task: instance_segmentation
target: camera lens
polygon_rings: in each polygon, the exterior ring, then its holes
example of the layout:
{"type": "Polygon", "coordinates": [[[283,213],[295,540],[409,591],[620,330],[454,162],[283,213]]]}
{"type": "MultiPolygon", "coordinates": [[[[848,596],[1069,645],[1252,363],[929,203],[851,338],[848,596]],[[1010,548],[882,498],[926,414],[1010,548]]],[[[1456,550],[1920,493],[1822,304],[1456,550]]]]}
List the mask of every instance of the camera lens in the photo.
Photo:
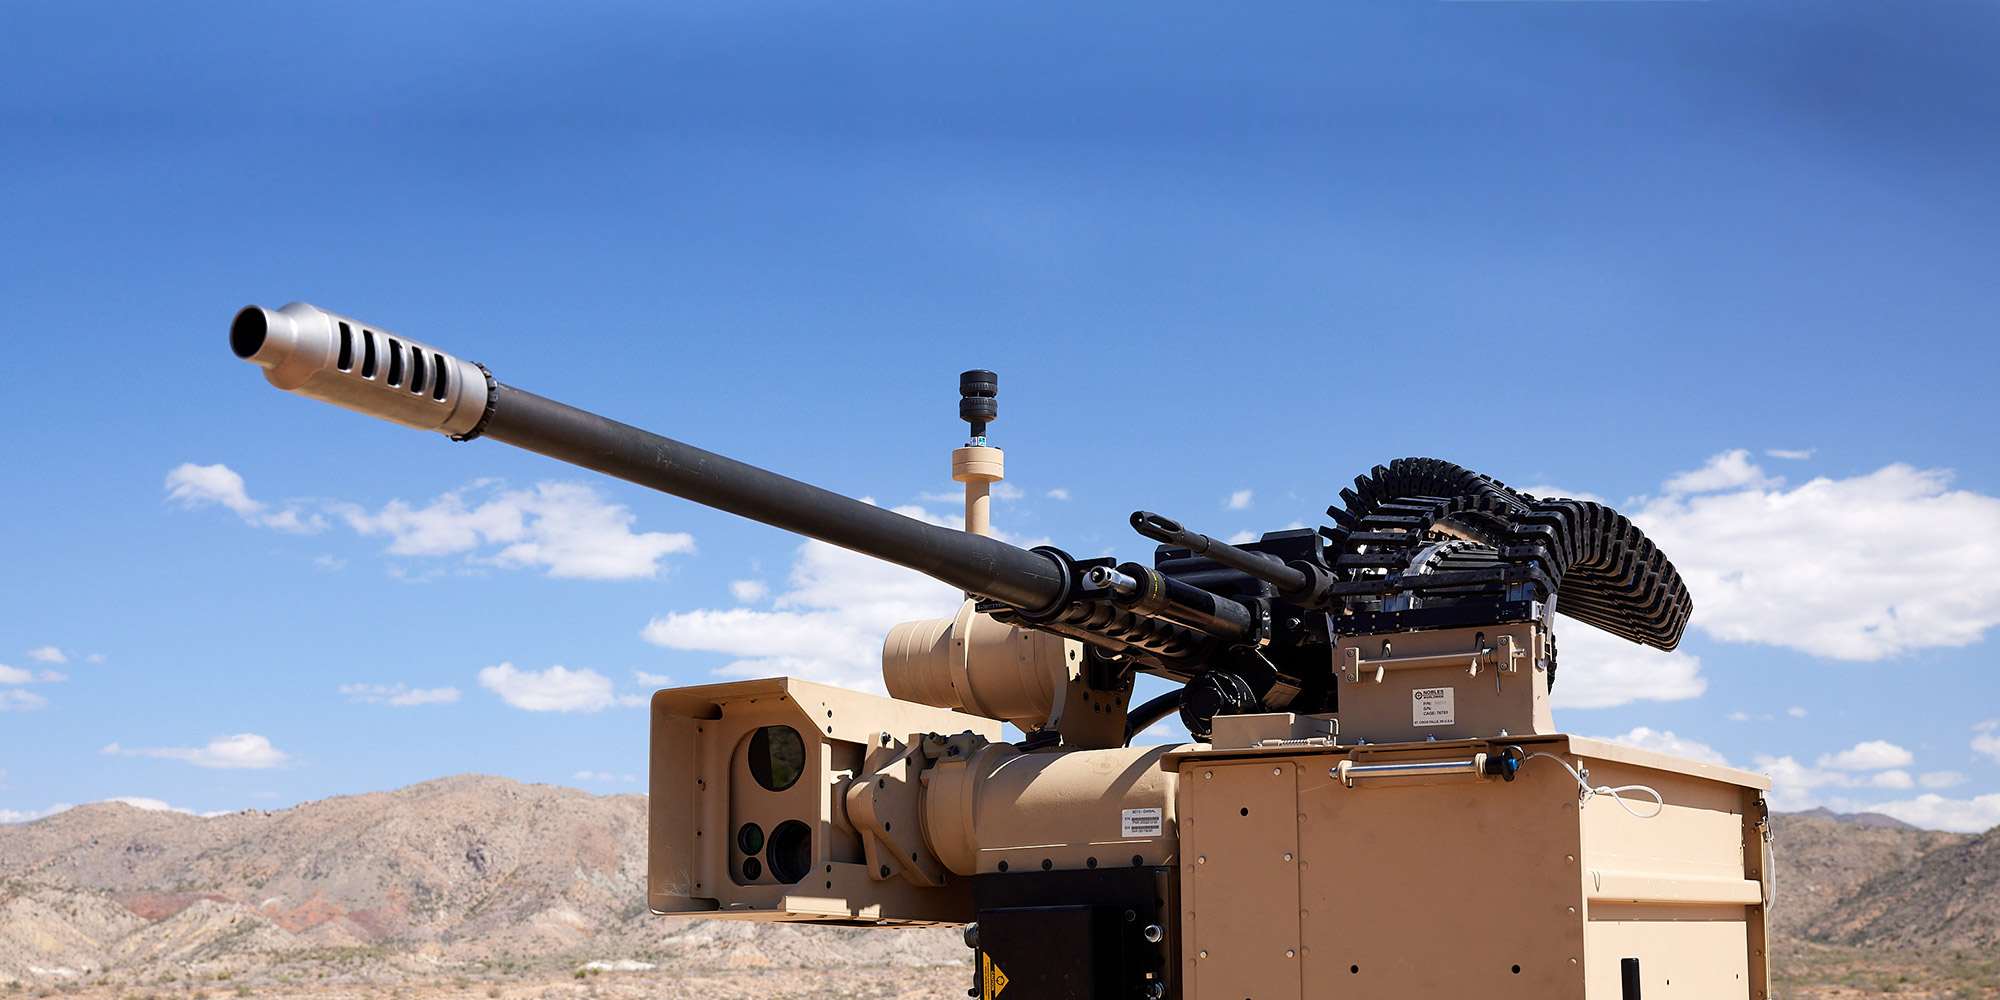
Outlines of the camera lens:
{"type": "Polygon", "coordinates": [[[787,820],[772,831],[766,855],[772,876],[781,882],[789,884],[801,881],[813,869],[812,829],[798,820],[787,820]]]}

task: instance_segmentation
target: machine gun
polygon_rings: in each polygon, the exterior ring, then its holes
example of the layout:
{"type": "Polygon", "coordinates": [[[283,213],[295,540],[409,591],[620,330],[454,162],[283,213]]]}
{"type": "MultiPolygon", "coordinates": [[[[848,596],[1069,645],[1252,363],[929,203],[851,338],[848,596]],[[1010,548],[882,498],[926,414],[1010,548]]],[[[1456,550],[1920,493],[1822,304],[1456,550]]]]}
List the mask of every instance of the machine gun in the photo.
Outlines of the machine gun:
{"type": "Polygon", "coordinates": [[[230,325],[231,348],[280,388],[461,441],[490,438],[914,569],[967,593],[958,615],[896,626],[884,641],[886,699],[785,677],[662,690],[652,698],[648,902],[655,912],[830,923],[963,924],[975,953],[975,997],[1058,998],[1512,997],[1768,996],[1763,924],[1771,877],[1762,776],[1557,732],[1550,714],[1555,612],[1664,651],[1677,646],[1693,606],[1675,567],[1628,519],[1600,503],[1532,497],[1443,460],[1403,458],[1359,476],[1322,528],[1280,531],[1234,546],[1141,510],[1130,523],[1157,546],[1151,565],[1012,546],[987,535],[987,490],[1004,472],[985,425],[997,417],[997,377],[983,370],[962,375],[960,410],[972,433],[951,464],[967,491],[965,532],[928,524],[520,390],[439,349],[298,302],[278,310],[246,307],[230,325]],[[1196,742],[1174,747],[1131,747],[1132,735],[1176,710],[1196,742]],[[1138,672],[1180,685],[1139,707],[1129,704],[1138,672]],[[1026,735],[1005,743],[1002,721],[1026,735]]]}

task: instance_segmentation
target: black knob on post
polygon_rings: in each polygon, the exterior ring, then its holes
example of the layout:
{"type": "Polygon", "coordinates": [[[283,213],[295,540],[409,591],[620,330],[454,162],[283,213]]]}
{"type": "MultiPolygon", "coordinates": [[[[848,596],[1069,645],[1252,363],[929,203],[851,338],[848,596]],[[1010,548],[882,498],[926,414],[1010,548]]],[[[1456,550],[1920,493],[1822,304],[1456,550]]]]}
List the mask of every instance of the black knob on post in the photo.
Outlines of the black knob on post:
{"type": "Polygon", "coordinates": [[[990,421],[997,419],[997,374],[988,370],[970,370],[962,373],[960,379],[961,400],[959,406],[959,416],[971,424],[971,437],[978,443],[982,444],[990,421]]]}

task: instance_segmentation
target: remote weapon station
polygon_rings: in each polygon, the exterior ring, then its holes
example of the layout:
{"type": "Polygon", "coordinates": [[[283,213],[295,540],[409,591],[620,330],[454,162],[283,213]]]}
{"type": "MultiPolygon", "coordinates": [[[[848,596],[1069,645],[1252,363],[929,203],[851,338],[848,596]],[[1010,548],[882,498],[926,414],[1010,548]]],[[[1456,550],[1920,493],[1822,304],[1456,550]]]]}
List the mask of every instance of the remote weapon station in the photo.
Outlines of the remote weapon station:
{"type": "Polygon", "coordinates": [[[305,304],[241,310],[230,330],[231,347],[279,388],[458,440],[493,439],[908,567],[966,592],[956,616],[899,625],[886,636],[881,664],[889,699],[785,677],[659,690],[651,699],[649,905],[657,913],[842,924],[962,924],[975,956],[970,994],[985,1000],[1302,1000],[1306,998],[1767,998],[1765,919],[1773,878],[1761,775],[1558,732],[1547,701],[1557,667],[1554,612],[1650,647],[1674,649],[1692,608],[1678,571],[1628,519],[1600,503],[1535,498],[1447,462],[1413,457],[1377,467],[1343,492],[1326,528],[1274,531],[1249,544],[1224,544],[1152,512],[1133,513],[1131,526],[1158,545],[1149,564],[1016,547],[988,536],[988,490],[1004,471],[985,429],[997,417],[994,373],[965,372],[960,407],[971,441],[952,453],[953,477],[966,485],[966,531],[930,525],[517,389],[439,349],[305,304]],[[1132,747],[1132,735],[1175,711],[1196,742],[1132,747]],[[1171,694],[1130,705],[1138,672],[1174,681],[1171,694]]]}

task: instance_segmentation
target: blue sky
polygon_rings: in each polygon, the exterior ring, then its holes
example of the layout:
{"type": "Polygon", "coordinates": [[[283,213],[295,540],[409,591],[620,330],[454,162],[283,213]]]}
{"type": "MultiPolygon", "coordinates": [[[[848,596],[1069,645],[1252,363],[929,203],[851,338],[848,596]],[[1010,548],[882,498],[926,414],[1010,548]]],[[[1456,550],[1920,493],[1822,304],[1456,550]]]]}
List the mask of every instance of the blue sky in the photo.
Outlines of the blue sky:
{"type": "Polygon", "coordinates": [[[879,629],[950,605],[938,588],[768,529],[489,443],[457,445],[274,391],[223,345],[234,309],[303,299],[485,362],[505,381],[846,493],[949,517],[957,371],[997,369],[1010,487],[995,520],[1013,538],[1141,557],[1124,515],[1144,506],[1220,536],[1313,523],[1353,475],[1404,454],[1444,457],[1517,485],[1603,497],[1641,521],[1689,576],[1698,604],[1688,641],[1670,658],[1565,628],[1558,724],[1772,772],[1780,808],[1877,806],[1922,825],[1978,830],[2000,822],[2000,686],[1988,668],[2000,606],[2000,467],[1992,442],[2000,284],[2000,10],[1986,4],[1263,4],[1247,10],[1189,6],[251,4],[159,5],[0,4],[0,519],[0,820],[121,796],[202,812],[276,806],[473,770],[616,792],[643,788],[645,694],[655,687],[785,670],[867,686],[879,629]]]}

